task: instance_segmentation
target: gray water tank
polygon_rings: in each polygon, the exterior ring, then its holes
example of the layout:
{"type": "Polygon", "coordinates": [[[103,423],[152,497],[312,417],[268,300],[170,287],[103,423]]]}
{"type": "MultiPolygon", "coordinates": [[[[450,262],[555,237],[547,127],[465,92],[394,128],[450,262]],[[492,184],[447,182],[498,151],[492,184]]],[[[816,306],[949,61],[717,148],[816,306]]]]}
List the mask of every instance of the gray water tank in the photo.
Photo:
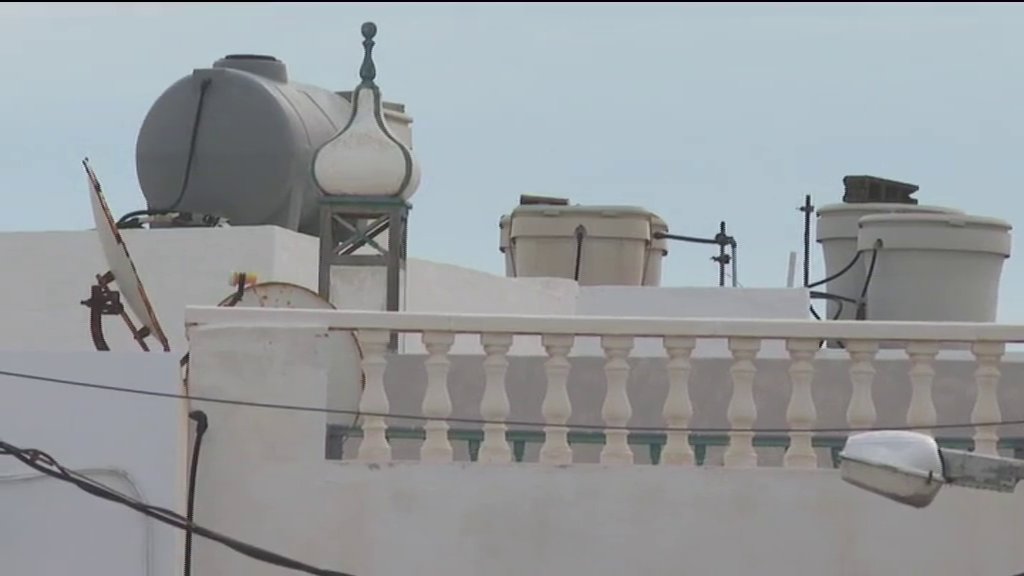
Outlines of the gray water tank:
{"type": "MultiPolygon", "coordinates": [[[[197,69],[168,87],[150,109],[141,126],[136,145],[136,166],[139,183],[150,210],[171,209],[226,217],[232,225],[275,225],[316,235],[319,229],[317,204],[320,192],[312,176],[312,160],[317,149],[340,131],[349,119],[352,107],[343,94],[313,86],[289,82],[287,65],[273,57],[258,55],[231,55],[217,61],[209,68],[197,69]],[[193,151],[187,187],[181,194],[191,147],[193,151]]],[[[411,147],[408,117],[401,106],[388,103],[385,111],[386,121],[398,138],[411,147]]]]}

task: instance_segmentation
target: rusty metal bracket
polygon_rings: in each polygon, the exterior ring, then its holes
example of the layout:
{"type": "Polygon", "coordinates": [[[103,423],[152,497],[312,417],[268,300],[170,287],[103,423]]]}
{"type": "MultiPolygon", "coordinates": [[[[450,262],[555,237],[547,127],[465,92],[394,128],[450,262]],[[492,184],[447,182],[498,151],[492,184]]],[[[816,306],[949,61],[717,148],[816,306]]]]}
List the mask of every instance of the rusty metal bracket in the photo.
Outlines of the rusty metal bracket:
{"type": "Polygon", "coordinates": [[[103,327],[103,316],[120,316],[143,351],[150,351],[145,339],[150,335],[150,331],[147,327],[137,328],[128,315],[120,298],[120,293],[109,288],[109,284],[114,280],[113,273],[109,271],[104,274],[96,276],[96,283],[91,287],[90,298],[79,302],[90,309],[90,332],[94,345],[98,351],[111,351],[105,337],[103,327]]]}

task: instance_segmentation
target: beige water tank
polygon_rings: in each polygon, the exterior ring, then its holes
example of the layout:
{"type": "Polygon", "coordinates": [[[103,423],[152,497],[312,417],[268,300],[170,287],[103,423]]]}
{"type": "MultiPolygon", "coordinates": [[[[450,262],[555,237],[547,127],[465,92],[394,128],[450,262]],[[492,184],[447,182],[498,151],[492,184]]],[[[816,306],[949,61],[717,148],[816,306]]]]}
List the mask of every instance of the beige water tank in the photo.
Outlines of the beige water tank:
{"type": "Polygon", "coordinates": [[[903,214],[868,215],[859,220],[858,248],[862,251],[862,260],[869,264],[873,247],[880,241],[874,270],[867,294],[867,316],[868,320],[938,322],[994,322],[997,314],[999,287],[1003,266],[1011,251],[1011,225],[1001,220],[964,214],[903,214]]]}
{"type": "MultiPolygon", "coordinates": [[[[821,245],[824,258],[826,278],[839,274],[858,254],[858,223],[862,217],[880,214],[905,213],[962,213],[962,211],[950,208],[902,203],[867,202],[834,204],[821,207],[817,212],[816,239],[821,245]]],[[[866,264],[862,259],[849,270],[827,284],[824,290],[830,294],[856,300],[860,297],[865,282],[866,264]]],[[[830,300],[827,304],[827,319],[851,320],[856,318],[856,306],[851,303],[844,303],[841,308],[837,302],[830,300]]]]}
{"type": "Polygon", "coordinates": [[[509,216],[509,248],[512,253],[512,266],[517,277],[551,277],[575,279],[582,285],[643,285],[652,241],[650,212],[637,207],[621,206],[588,206],[520,205],[509,216]]]}

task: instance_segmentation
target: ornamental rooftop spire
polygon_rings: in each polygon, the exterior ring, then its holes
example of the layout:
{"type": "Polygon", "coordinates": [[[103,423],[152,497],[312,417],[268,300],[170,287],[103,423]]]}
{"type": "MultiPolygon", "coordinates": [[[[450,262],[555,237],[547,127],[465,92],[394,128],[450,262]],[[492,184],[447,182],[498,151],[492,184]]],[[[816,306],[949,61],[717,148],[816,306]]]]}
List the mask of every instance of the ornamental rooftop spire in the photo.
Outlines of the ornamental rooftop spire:
{"type": "Polygon", "coordinates": [[[347,124],[337,135],[322,146],[313,159],[313,175],[321,190],[328,195],[409,198],[416,190],[420,180],[419,166],[410,149],[398,140],[386,123],[380,89],[376,83],[376,69],[372,54],[378,27],[370,21],[362,25],[364,55],[359,72],[361,81],[352,94],[352,113],[347,124]]]}

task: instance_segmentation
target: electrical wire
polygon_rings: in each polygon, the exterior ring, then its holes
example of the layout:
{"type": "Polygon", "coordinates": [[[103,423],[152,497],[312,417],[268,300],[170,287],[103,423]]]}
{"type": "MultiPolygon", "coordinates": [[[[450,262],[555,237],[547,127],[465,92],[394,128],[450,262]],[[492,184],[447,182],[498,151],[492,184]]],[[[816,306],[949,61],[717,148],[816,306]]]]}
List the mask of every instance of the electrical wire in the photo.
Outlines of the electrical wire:
{"type": "MultiPolygon", "coordinates": [[[[120,480],[127,484],[135,499],[142,501],[146,500],[144,493],[138,483],[128,471],[113,467],[92,467],[75,470],[77,474],[85,476],[98,476],[102,475],[111,476],[120,480]]],[[[145,521],[145,574],[154,574],[154,545],[153,526],[152,522],[145,521]]],[[[31,473],[19,474],[8,474],[0,475],[0,483],[11,483],[28,482],[52,478],[51,475],[36,471],[31,473]]]]}
{"type": "MultiPolygon", "coordinates": [[[[787,434],[795,431],[814,433],[839,433],[887,430],[901,430],[905,431],[991,427],[1024,425],[1024,419],[985,422],[921,425],[905,425],[854,427],[791,428],[680,427],[658,426],[620,426],[604,424],[559,424],[569,429],[640,432],[685,432],[701,434],[753,433],[758,434],[787,434]]],[[[422,415],[366,412],[352,410],[228,399],[143,390],[0,370],[0,375],[63,385],[156,397],[248,407],[303,412],[354,415],[416,421],[431,421],[439,418],[422,415]]],[[[543,422],[512,420],[495,420],[451,416],[441,419],[448,422],[479,425],[496,424],[521,427],[545,428],[552,424],[543,422]]]]}
{"type": "Polygon", "coordinates": [[[144,503],[110,488],[105,485],[66,468],[50,455],[38,449],[23,449],[0,440],[0,455],[9,455],[38,472],[73,485],[97,497],[126,506],[164,523],[183,530],[190,530],[196,534],[218,542],[246,556],[274,565],[319,576],[352,576],[342,572],[317,568],[298,561],[240,541],[193,523],[172,510],[144,503]]]}

